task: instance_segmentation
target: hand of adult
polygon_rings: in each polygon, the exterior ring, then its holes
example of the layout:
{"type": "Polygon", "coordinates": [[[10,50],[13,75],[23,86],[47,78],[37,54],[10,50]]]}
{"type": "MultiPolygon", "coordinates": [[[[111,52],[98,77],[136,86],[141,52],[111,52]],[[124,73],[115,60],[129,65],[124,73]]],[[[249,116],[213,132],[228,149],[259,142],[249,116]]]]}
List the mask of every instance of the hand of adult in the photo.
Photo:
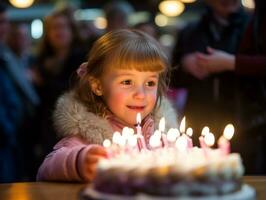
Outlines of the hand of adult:
{"type": "Polygon", "coordinates": [[[206,69],[198,65],[197,60],[197,56],[196,58],[197,53],[192,53],[183,57],[182,62],[182,66],[184,70],[196,78],[200,80],[201,80],[207,77],[209,73],[208,72],[206,69]]]}
{"type": "Polygon", "coordinates": [[[234,70],[235,66],[235,56],[224,51],[219,50],[208,47],[207,50],[208,54],[198,53],[197,53],[196,57],[198,65],[203,69],[209,72],[210,73],[218,73],[220,72],[234,70]]]}

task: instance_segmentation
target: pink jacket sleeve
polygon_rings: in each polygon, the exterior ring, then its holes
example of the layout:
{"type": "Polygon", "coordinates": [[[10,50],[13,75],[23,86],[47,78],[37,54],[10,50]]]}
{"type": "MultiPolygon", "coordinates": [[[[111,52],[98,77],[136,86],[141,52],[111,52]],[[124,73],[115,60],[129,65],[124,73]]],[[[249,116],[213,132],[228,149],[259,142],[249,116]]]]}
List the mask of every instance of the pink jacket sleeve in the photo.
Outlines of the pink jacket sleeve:
{"type": "Polygon", "coordinates": [[[84,172],[83,165],[85,157],[87,152],[94,144],[89,144],[85,141],[78,137],[66,137],[58,142],[54,147],[54,149],[51,153],[47,155],[40,167],[37,174],[37,181],[83,181],[81,182],[90,181],[93,177],[86,177],[84,172]]]}

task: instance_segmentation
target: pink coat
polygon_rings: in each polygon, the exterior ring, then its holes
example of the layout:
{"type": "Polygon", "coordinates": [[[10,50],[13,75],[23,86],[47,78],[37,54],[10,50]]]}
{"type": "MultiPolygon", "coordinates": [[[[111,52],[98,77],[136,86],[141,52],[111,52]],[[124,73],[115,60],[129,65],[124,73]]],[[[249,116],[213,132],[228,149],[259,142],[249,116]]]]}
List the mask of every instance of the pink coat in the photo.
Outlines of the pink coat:
{"type": "MultiPolygon", "coordinates": [[[[83,165],[86,154],[91,147],[96,144],[101,144],[105,138],[111,139],[114,131],[121,131],[121,123],[113,117],[102,118],[92,113],[88,112],[86,106],[75,100],[72,92],[65,94],[59,98],[54,115],[54,123],[57,130],[63,137],[54,147],[54,150],[49,154],[46,157],[38,171],[37,178],[38,181],[73,181],[86,182],[91,181],[92,177],[85,176],[83,165]]],[[[158,127],[158,124],[161,117],[166,117],[166,130],[169,128],[177,128],[177,115],[167,99],[163,99],[160,109],[155,114],[153,118],[147,118],[143,125],[143,131],[146,142],[148,141],[151,134],[154,130],[154,127],[158,127]]]]}

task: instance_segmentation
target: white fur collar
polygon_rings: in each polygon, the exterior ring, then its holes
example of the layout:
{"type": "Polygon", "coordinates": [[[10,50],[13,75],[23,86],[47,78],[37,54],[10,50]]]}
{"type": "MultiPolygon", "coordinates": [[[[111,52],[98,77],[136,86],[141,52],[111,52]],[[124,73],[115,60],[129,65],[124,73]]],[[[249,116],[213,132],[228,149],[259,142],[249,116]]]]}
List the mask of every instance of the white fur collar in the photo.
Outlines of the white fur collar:
{"type": "MultiPolygon", "coordinates": [[[[85,105],[75,99],[73,92],[68,92],[63,95],[58,99],[56,107],[54,114],[54,124],[57,131],[62,137],[73,135],[80,135],[85,138],[91,143],[102,144],[103,139],[111,139],[113,132],[111,126],[107,120],[92,113],[88,111],[85,105]]],[[[155,115],[155,127],[158,127],[159,120],[164,116],[166,120],[166,130],[172,127],[175,128],[177,127],[177,116],[175,111],[166,98],[163,98],[161,105],[158,111],[155,115]]]]}

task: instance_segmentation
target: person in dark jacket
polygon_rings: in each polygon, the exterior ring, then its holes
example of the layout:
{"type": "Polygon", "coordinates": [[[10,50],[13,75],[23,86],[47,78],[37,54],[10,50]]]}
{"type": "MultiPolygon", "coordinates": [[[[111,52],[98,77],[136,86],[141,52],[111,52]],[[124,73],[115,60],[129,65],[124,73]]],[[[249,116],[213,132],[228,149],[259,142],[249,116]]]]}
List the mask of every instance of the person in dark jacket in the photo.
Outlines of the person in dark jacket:
{"type": "Polygon", "coordinates": [[[225,126],[229,123],[235,123],[235,117],[234,112],[236,95],[235,88],[235,78],[234,74],[229,72],[213,74],[209,74],[204,68],[200,68],[196,60],[198,52],[207,52],[207,47],[211,46],[230,53],[234,53],[239,45],[239,41],[247,23],[248,17],[240,6],[240,1],[228,0],[226,4],[219,0],[206,0],[207,6],[206,13],[201,17],[199,21],[190,23],[180,32],[177,42],[172,55],[172,65],[175,67],[172,72],[171,79],[171,89],[186,88],[188,93],[187,100],[184,110],[184,115],[186,116],[188,126],[192,127],[196,135],[201,134],[201,129],[205,126],[209,126],[212,132],[217,136],[221,135],[225,126]]]}
{"type": "Polygon", "coordinates": [[[11,50],[6,43],[6,39],[9,29],[9,24],[7,14],[7,7],[0,2],[0,82],[0,155],[0,182],[12,182],[16,181],[29,180],[31,173],[28,169],[28,164],[32,162],[34,159],[31,153],[33,152],[32,143],[28,142],[34,140],[31,137],[30,132],[31,116],[32,118],[35,108],[39,102],[39,98],[31,83],[27,77],[24,69],[15,61],[11,50]],[[25,153],[28,148],[30,153],[25,153]],[[23,142],[27,141],[27,145],[23,142]]]}
{"type": "Polygon", "coordinates": [[[266,6],[266,2],[262,0],[255,0],[256,7],[252,19],[249,24],[242,39],[240,47],[236,54],[230,54],[226,52],[210,48],[208,54],[199,54],[198,59],[199,65],[210,73],[218,73],[226,71],[234,71],[239,77],[239,85],[238,112],[240,125],[239,126],[241,134],[238,143],[243,156],[247,174],[266,174],[266,161],[265,157],[266,149],[266,86],[266,17],[265,12],[266,6]]]}

